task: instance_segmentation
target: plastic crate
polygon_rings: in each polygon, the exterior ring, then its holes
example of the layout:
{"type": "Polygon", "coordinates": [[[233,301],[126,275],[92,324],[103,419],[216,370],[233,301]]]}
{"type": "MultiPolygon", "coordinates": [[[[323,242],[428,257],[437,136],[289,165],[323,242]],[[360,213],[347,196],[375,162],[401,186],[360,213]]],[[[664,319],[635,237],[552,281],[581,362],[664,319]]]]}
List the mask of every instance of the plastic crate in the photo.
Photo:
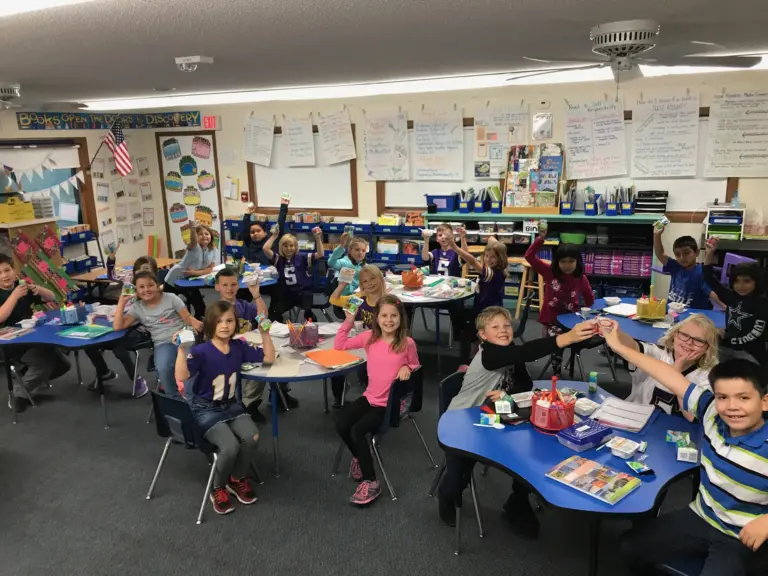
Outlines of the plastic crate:
{"type": "Polygon", "coordinates": [[[421,237],[421,229],[417,226],[407,226],[403,225],[401,228],[402,233],[416,237],[421,237]]]}
{"type": "Polygon", "coordinates": [[[372,224],[370,223],[364,224],[358,223],[353,225],[355,235],[356,234],[370,234],[372,231],[372,224]]]}
{"type": "Polygon", "coordinates": [[[95,234],[91,231],[85,231],[72,234],[68,234],[67,244],[76,244],[83,243],[94,240],[95,234]]]}
{"type": "Polygon", "coordinates": [[[346,223],[336,222],[331,223],[325,223],[321,224],[321,227],[325,232],[337,234],[343,234],[345,229],[346,223]]]}
{"type": "Polygon", "coordinates": [[[99,262],[97,257],[95,256],[91,256],[87,259],[86,264],[86,269],[89,271],[94,268],[99,266],[99,262]]]}
{"type": "Polygon", "coordinates": [[[382,262],[393,263],[399,263],[401,254],[399,254],[374,253],[374,260],[382,262]]]}
{"type": "Polygon", "coordinates": [[[437,208],[437,212],[453,212],[457,211],[458,205],[458,193],[446,195],[425,195],[426,199],[427,205],[435,204],[437,208]]]}
{"type": "Polygon", "coordinates": [[[75,273],[75,267],[74,262],[69,261],[65,263],[64,262],[63,267],[65,272],[69,275],[71,275],[75,273]]]}
{"type": "Polygon", "coordinates": [[[402,233],[402,227],[399,225],[374,225],[373,230],[375,234],[398,234],[402,233]]]}
{"type": "Polygon", "coordinates": [[[231,245],[227,245],[225,248],[225,253],[236,257],[240,257],[242,255],[243,251],[241,246],[231,245]]]}
{"type": "Polygon", "coordinates": [[[315,223],[293,223],[292,230],[299,232],[311,232],[311,230],[320,225],[315,223]]]}
{"type": "Polygon", "coordinates": [[[421,265],[423,262],[421,255],[407,254],[399,254],[400,263],[405,264],[410,264],[421,265]]]}
{"type": "Polygon", "coordinates": [[[485,200],[475,200],[473,208],[473,213],[486,213],[489,209],[489,201],[485,200]]]}

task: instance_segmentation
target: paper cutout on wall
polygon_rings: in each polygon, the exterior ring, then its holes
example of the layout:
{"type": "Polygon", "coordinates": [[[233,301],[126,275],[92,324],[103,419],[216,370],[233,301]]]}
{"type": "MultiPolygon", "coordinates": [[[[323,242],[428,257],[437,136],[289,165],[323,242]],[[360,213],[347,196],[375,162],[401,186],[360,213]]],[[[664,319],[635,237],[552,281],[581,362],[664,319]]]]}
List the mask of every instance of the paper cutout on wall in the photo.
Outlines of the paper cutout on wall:
{"type": "Polygon", "coordinates": [[[128,225],[117,225],[117,242],[120,244],[127,244],[130,237],[130,230],[128,225]]]}
{"type": "Polygon", "coordinates": [[[207,206],[201,205],[196,208],[194,214],[194,218],[196,221],[209,227],[211,227],[213,223],[213,211],[207,206]]]}
{"type": "Polygon", "coordinates": [[[118,202],[115,206],[115,218],[117,222],[126,222],[128,219],[128,206],[124,203],[118,202]]]}
{"type": "Polygon", "coordinates": [[[197,163],[193,157],[188,155],[185,155],[180,159],[179,164],[179,170],[182,176],[192,176],[197,175],[198,172],[197,163]]]}
{"type": "Polygon", "coordinates": [[[104,160],[98,158],[93,161],[91,168],[91,174],[92,178],[99,179],[104,179],[105,176],[104,171],[104,160]]]}
{"type": "Polygon", "coordinates": [[[143,222],[144,226],[154,226],[154,208],[149,207],[147,208],[143,208],[143,222]]]}
{"type": "Polygon", "coordinates": [[[98,202],[103,203],[109,203],[110,189],[109,184],[105,182],[96,182],[96,198],[98,202]]]}
{"type": "Polygon", "coordinates": [[[113,180],[112,181],[112,189],[115,195],[116,199],[120,199],[125,198],[125,187],[122,178],[118,178],[113,180]]]}
{"type": "Polygon", "coordinates": [[[165,188],[170,192],[181,192],[183,187],[183,181],[180,174],[175,171],[171,171],[167,173],[165,180],[165,188]]]}
{"type": "Polygon", "coordinates": [[[147,157],[140,157],[136,159],[140,177],[144,177],[149,176],[150,173],[148,160],[147,157]]]}
{"type": "Polygon", "coordinates": [[[182,223],[188,221],[188,216],[186,207],[181,203],[176,202],[172,205],[169,210],[170,217],[173,223],[182,223]]]}
{"type": "Polygon", "coordinates": [[[108,206],[98,209],[98,215],[101,227],[105,227],[113,225],[112,213],[111,215],[112,209],[108,206]]]}
{"type": "Polygon", "coordinates": [[[101,233],[101,240],[102,246],[107,247],[111,245],[116,245],[115,234],[113,230],[106,230],[101,233]]]}
{"type": "Polygon", "coordinates": [[[206,138],[199,136],[193,137],[192,148],[192,155],[198,158],[203,159],[209,159],[211,155],[211,150],[212,148],[210,140],[206,138]]]}
{"type": "Polygon", "coordinates": [[[138,179],[131,178],[127,180],[126,189],[128,198],[139,198],[139,183],[138,179]]]}
{"type": "Polygon", "coordinates": [[[140,184],[141,198],[143,202],[147,202],[152,200],[152,191],[150,182],[143,182],[140,184]]]}
{"type": "Polygon", "coordinates": [[[164,157],[166,161],[170,161],[181,157],[181,149],[178,140],[175,138],[170,138],[163,141],[162,146],[162,152],[164,157]]]}
{"type": "Polygon", "coordinates": [[[130,225],[130,231],[132,239],[135,243],[136,242],[144,239],[142,223],[140,222],[135,222],[130,225]]]}
{"type": "Polygon", "coordinates": [[[204,169],[200,174],[197,179],[198,186],[201,191],[210,190],[216,187],[216,183],[214,177],[206,171],[204,169]]]}
{"type": "Polygon", "coordinates": [[[196,206],[200,204],[201,200],[201,195],[200,191],[197,187],[189,185],[185,188],[183,194],[183,201],[185,205],[190,206],[196,206]]]}
{"type": "Polygon", "coordinates": [[[129,205],[129,209],[130,219],[133,220],[142,219],[142,212],[140,202],[136,201],[132,201],[129,205]]]}

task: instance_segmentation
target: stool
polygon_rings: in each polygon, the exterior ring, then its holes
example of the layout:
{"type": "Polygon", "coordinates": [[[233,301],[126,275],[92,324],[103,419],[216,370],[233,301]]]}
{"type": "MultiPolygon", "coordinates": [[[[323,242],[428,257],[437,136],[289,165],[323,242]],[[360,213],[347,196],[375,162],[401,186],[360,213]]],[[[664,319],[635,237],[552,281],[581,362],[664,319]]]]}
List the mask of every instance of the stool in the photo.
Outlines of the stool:
{"type": "MultiPolygon", "coordinates": [[[[531,304],[531,308],[540,309],[544,299],[544,281],[543,277],[535,272],[527,261],[522,261],[523,271],[518,295],[515,315],[515,319],[519,319],[523,301],[527,294],[529,289],[538,289],[538,295],[537,304],[531,304]],[[538,280],[528,280],[535,275],[538,280]]],[[[548,261],[542,261],[547,264],[551,263],[548,261]]]]}

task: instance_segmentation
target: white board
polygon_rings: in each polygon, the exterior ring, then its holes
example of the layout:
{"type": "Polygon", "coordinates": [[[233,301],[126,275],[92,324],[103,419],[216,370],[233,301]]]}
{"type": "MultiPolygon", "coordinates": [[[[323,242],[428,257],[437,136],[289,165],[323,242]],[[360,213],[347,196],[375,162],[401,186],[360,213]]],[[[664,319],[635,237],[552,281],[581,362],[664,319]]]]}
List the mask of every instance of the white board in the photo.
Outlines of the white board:
{"type": "Polygon", "coordinates": [[[314,134],[314,146],[317,161],[315,166],[299,167],[287,167],[286,151],[282,141],[283,135],[276,135],[269,168],[254,164],[254,176],[259,207],[276,208],[280,206],[281,194],[287,191],[291,196],[291,208],[352,209],[352,187],[349,161],[328,166],[324,157],[319,134],[314,134]]]}
{"type": "MultiPolygon", "coordinates": [[[[411,162],[409,181],[386,182],[385,206],[402,207],[415,207],[426,208],[425,194],[435,195],[448,194],[472,187],[476,190],[493,185],[498,185],[498,181],[474,178],[474,127],[464,127],[463,154],[464,180],[460,182],[415,181],[414,176],[414,166],[411,162]]],[[[413,150],[415,145],[415,136],[413,130],[409,130],[408,136],[410,149],[413,150]]]]}
{"type": "MultiPolygon", "coordinates": [[[[614,185],[623,186],[635,185],[638,190],[665,190],[669,192],[667,211],[690,211],[704,208],[706,203],[711,202],[717,197],[721,202],[725,201],[727,178],[704,178],[703,174],[708,132],[708,119],[700,119],[699,123],[696,177],[640,179],[625,176],[593,179],[579,179],[579,189],[588,185],[592,186],[597,193],[603,193],[606,187],[612,190],[614,185]]],[[[627,158],[631,157],[632,138],[626,138],[627,158]]],[[[625,122],[627,133],[631,133],[632,121],[625,122]]]]}

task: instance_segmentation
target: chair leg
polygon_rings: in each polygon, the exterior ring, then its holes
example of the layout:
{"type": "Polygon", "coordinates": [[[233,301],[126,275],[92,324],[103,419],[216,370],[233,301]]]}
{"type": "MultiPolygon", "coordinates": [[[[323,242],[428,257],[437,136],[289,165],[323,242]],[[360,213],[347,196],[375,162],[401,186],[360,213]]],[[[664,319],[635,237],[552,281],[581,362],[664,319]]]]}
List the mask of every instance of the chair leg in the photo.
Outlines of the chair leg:
{"type": "Polygon", "coordinates": [[[426,331],[427,330],[428,331],[429,330],[424,307],[420,307],[420,309],[424,325],[426,331]]]}
{"type": "MultiPolygon", "coordinates": [[[[150,406],[146,423],[149,424],[152,422],[154,413],[154,406],[152,403],[150,406]]],[[[157,378],[156,382],[155,391],[157,392],[159,389],[160,385],[159,378],[157,378]]]]}
{"type": "Polygon", "coordinates": [[[198,525],[202,523],[202,519],[205,505],[212,488],[212,486],[215,474],[218,457],[215,452],[213,455],[213,462],[211,466],[211,471],[209,475],[206,487],[201,504],[196,522],[198,525]]]}
{"type": "Polygon", "coordinates": [[[435,461],[427,444],[419,428],[415,418],[413,416],[409,416],[409,419],[412,423],[426,452],[431,463],[433,468],[439,468],[435,461]]]}
{"type": "Polygon", "coordinates": [[[78,350],[74,350],[74,355],[78,380],[79,385],[82,386],[83,384],[81,373],[81,369],[79,361],[79,355],[78,350]]]}
{"type": "Polygon", "coordinates": [[[133,377],[132,396],[135,396],[136,390],[136,383],[138,375],[139,364],[140,356],[140,351],[135,349],[135,367],[133,377]]]}
{"type": "Polygon", "coordinates": [[[263,486],[264,482],[260,473],[255,463],[251,460],[250,465],[252,473],[252,479],[258,484],[263,486]]]}
{"type": "Polygon", "coordinates": [[[375,435],[371,441],[374,453],[380,469],[386,483],[392,499],[393,501],[397,501],[397,497],[395,493],[391,482],[389,478],[383,465],[378,446],[378,441],[375,435]]]}
{"type": "Polygon", "coordinates": [[[479,508],[479,504],[477,496],[474,478],[474,474],[471,474],[470,479],[470,486],[473,502],[475,514],[478,526],[479,537],[483,539],[484,531],[481,516],[479,508]]]}
{"type": "Polygon", "coordinates": [[[286,412],[290,410],[287,403],[285,396],[283,391],[279,385],[276,385],[276,389],[278,393],[283,404],[283,406],[286,412]]]}
{"type": "Polygon", "coordinates": [[[575,356],[575,360],[579,369],[580,374],[580,378],[582,381],[586,381],[585,376],[586,373],[584,369],[580,353],[576,353],[575,356]]]}
{"type": "Polygon", "coordinates": [[[537,379],[537,380],[541,380],[549,367],[550,367],[552,363],[551,356],[550,359],[549,359],[540,373],[537,379]]]}
{"type": "Polygon", "coordinates": [[[323,380],[323,390],[324,406],[324,410],[327,415],[329,413],[328,398],[328,380],[327,378],[323,380]]]}
{"type": "Polygon", "coordinates": [[[332,476],[337,476],[339,472],[339,468],[342,455],[345,445],[343,440],[341,440],[334,461],[332,469],[332,476]]]}
{"type": "Polygon", "coordinates": [[[146,498],[147,500],[151,499],[157,481],[162,468],[166,459],[172,440],[170,437],[166,441],[159,463],[152,480],[146,498]]]}
{"type": "Polygon", "coordinates": [[[28,389],[21,378],[18,374],[16,374],[15,368],[12,366],[10,367],[13,379],[15,379],[18,384],[24,395],[30,403],[32,407],[37,407],[37,405],[28,389]]]}
{"type": "Polygon", "coordinates": [[[433,497],[442,478],[446,470],[446,463],[445,458],[437,472],[430,488],[428,496],[431,498],[433,497]]]}
{"type": "Polygon", "coordinates": [[[456,556],[460,555],[461,547],[461,514],[462,510],[461,506],[457,505],[455,509],[456,511],[455,539],[454,555],[456,556]]]}
{"type": "MultiPolygon", "coordinates": [[[[609,367],[611,371],[614,381],[614,382],[618,382],[618,380],[615,368],[615,362],[610,359],[609,360],[609,367]]],[[[606,349],[607,351],[607,347],[606,345],[606,349]]],[[[615,354],[614,357],[615,359],[615,354]]]]}

